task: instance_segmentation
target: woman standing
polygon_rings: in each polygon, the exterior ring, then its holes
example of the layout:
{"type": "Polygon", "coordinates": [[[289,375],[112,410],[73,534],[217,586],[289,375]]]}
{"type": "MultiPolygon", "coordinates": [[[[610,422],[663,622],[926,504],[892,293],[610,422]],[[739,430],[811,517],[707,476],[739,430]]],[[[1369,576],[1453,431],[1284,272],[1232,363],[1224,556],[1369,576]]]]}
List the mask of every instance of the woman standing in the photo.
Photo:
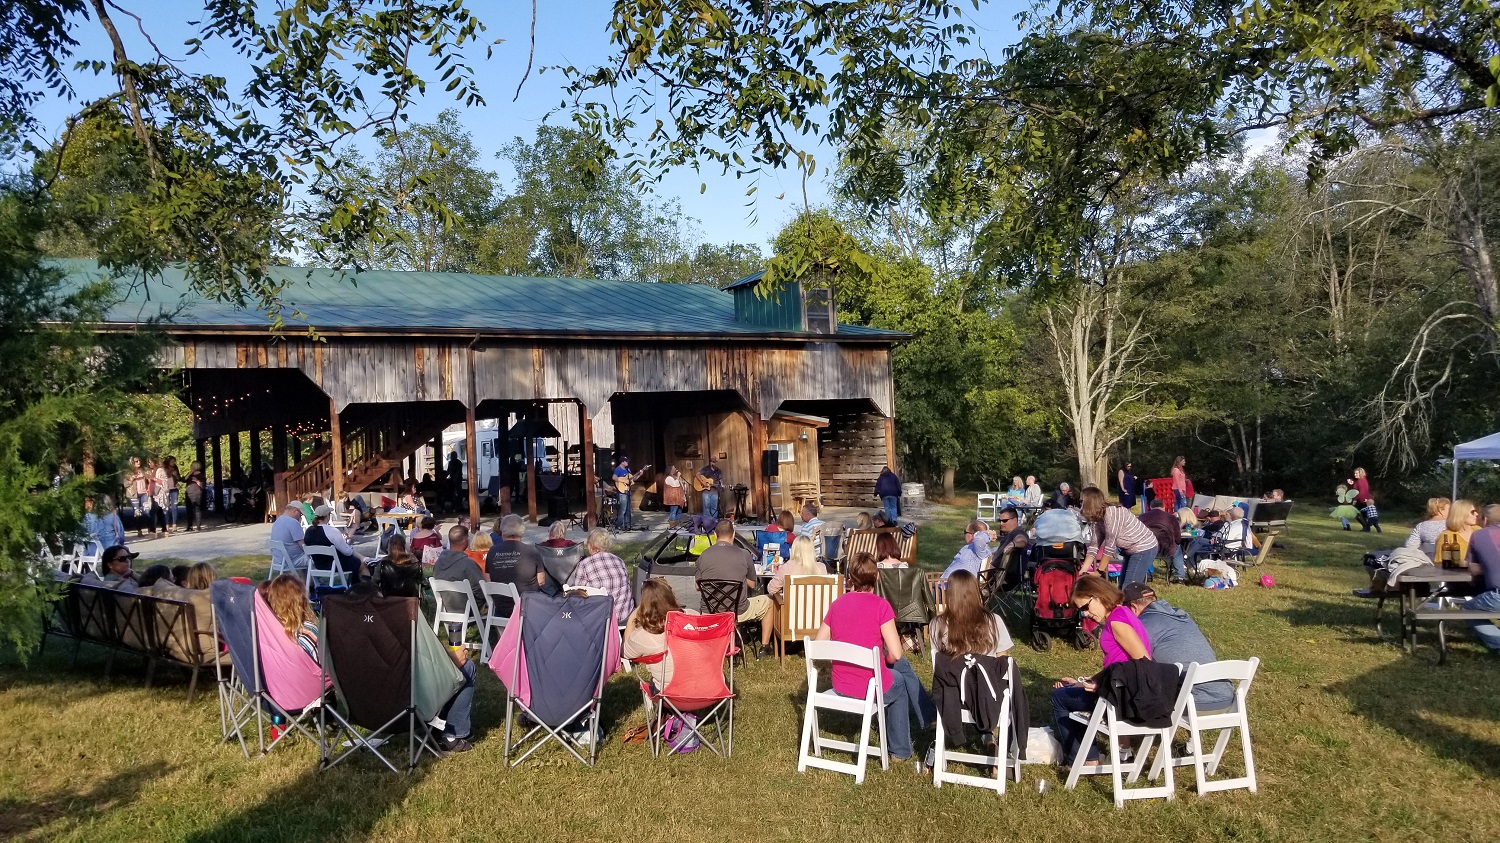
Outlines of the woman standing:
{"type": "Polygon", "coordinates": [[[675,529],[680,522],[683,508],[686,504],[686,488],[679,468],[673,464],[663,482],[663,494],[662,499],[663,505],[668,506],[668,529],[675,529]]]}
{"type": "Polygon", "coordinates": [[[1133,474],[1131,463],[1127,461],[1117,472],[1117,480],[1119,491],[1118,499],[1121,506],[1129,510],[1134,511],[1136,504],[1139,481],[1133,474]]]}
{"type": "MultiPolygon", "coordinates": [[[[865,649],[880,647],[884,655],[880,665],[879,679],[884,690],[886,745],[892,760],[903,761],[913,757],[909,712],[916,717],[919,728],[924,728],[936,718],[935,706],[905,657],[904,648],[897,631],[894,611],[889,602],[874,593],[878,573],[874,556],[862,552],[851,562],[848,574],[850,591],[832,601],[815,639],[848,642],[865,649]]],[[[869,669],[836,662],[832,668],[831,684],[836,693],[858,699],[863,698],[872,675],[869,669]]]]}
{"type": "Polygon", "coordinates": [[[169,534],[176,531],[177,521],[177,510],[180,499],[179,483],[181,478],[175,457],[169,455],[164,458],[159,475],[165,479],[165,489],[161,497],[165,516],[164,531],[169,534]]]}
{"type": "Polygon", "coordinates": [[[1157,539],[1147,526],[1123,506],[1108,504],[1102,491],[1094,486],[1088,486],[1082,492],[1081,516],[1093,526],[1089,550],[1093,563],[1085,563],[1081,573],[1087,573],[1092,570],[1104,576],[1117,548],[1127,556],[1120,579],[1122,586],[1134,582],[1144,582],[1150,567],[1158,551],[1157,539]]]}
{"type": "Polygon", "coordinates": [[[1365,469],[1358,467],[1353,471],[1353,479],[1349,481],[1356,494],[1355,506],[1360,510],[1361,515],[1362,531],[1367,533],[1373,527],[1377,533],[1381,532],[1377,510],[1373,498],[1365,469]]]}
{"type": "Polygon", "coordinates": [[[130,467],[125,484],[128,497],[132,505],[137,525],[137,537],[143,536],[143,524],[151,525],[153,536],[155,533],[154,522],[150,507],[152,487],[152,477],[143,469],[140,456],[131,456],[130,467]]]}
{"type": "MultiPolygon", "coordinates": [[[[1126,660],[1152,657],[1149,636],[1137,616],[1124,602],[1124,596],[1120,589],[1099,576],[1082,576],[1076,581],[1072,594],[1073,605],[1083,614],[1100,625],[1099,642],[1105,668],[1126,660]]],[[[1060,759],[1064,767],[1070,766],[1080,748],[1087,725],[1071,718],[1072,712],[1093,712],[1098,698],[1095,678],[1067,678],[1055,683],[1051,698],[1054,717],[1054,727],[1063,750],[1060,759]]],[[[1092,746],[1088,748],[1087,763],[1097,765],[1098,749],[1092,746]]]]}
{"type": "Polygon", "coordinates": [[[206,480],[200,463],[195,461],[191,465],[190,469],[182,490],[186,503],[186,531],[201,530],[201,524],[204,500],[206,496],[206,480]]]}
{"type": "Polygon", "coordinates": [[[1180,510],[1188,506],[1187,487],[1188,482],[1185,472],[1186,461],[1184,456],[1176,456],[1170,474],[1174,501],[1173,510],[1180,510]]]}

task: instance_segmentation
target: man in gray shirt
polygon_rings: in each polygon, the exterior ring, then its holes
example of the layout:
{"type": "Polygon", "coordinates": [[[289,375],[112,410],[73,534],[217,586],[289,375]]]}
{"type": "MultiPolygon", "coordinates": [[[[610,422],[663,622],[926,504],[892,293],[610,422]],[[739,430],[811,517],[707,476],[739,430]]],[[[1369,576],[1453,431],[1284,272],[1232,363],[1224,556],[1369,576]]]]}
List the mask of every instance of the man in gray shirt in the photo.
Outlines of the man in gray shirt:
{"type": "MultiPolygon", "coordinates": [[[[1186,612],[1158,599],[1153,589],[1145,583],[1130,583],[1124,589],[1125,601],[1137,615],[1146,631],[1153,662],[1186,665],[1193,663],[1205,664],[1217,661],[1217,656],[1197,625],[1186,612]]],[[[1197,686],[1193,691],[1194,701],[1200,713],[1221,711],[1230,708],[1234,699],[1234,688],[1232,682],[1220,681],[1197,686]]]]}
{"type": "Polygon", "coordinates": [[[757,583],[753,554],[735,544],[735,530],[732,520],[719,520],[715,528],[715,543],[703,552],[697,560],[695,577],[698,582],[710,580],[741,582],[745,584],[737,609],[737,622],[742,623],[758,620],[762,622],[762,653],[767,652],[771,622],[769,615],[774,603],[769,596],[762,594],[746,597],[757,583]]]}

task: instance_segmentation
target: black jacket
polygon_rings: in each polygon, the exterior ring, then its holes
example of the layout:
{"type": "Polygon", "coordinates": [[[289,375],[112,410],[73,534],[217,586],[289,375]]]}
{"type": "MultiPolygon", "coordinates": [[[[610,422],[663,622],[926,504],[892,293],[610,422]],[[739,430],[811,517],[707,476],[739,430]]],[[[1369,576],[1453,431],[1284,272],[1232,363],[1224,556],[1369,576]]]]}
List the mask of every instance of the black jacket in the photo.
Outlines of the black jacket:
{"type": "Polygon", "coordinates": [[[1130,723],[1151,728],[1163,728],[1171,724],[1173,710],[1180,685],[1180,675],[1175,665],[1140,658],[1114,664],[1102,671],[1096,679],[1098,694],[1114,706],[1119,717],[1130,723]]]}
{"type": "Polygon", "coordinates": [[[967,709],[974,719],[976,728],[982,733],[992,733],[1000,720],[1000,699],[1007,685],[1012,687],[1010,727],[1011,744],[1016,747],[1017,757],[1025,759],[1029,722],[1029,713],[1024,692],[1020,685],[1017,664],[1007,656],[973,656],[953,657],[939,651],[935,658],[932,690],[935,704],[948,734],[958,736],[965,734],[962,712],[967,709]]]}

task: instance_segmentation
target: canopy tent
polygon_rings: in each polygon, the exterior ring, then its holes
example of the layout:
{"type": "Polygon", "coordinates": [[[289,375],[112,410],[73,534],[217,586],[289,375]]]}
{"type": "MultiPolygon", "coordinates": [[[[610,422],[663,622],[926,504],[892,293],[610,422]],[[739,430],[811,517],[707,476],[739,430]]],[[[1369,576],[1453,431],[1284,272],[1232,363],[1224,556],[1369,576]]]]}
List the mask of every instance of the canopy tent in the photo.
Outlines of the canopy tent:
{"type": "Polygon", "coordinates": [[[1457,445],[1454,449],[1453,470],[1452,497],[1456,500],[1458,492],[1458,480],[1459,464],[1461,460],[1485,459],[1489,460],[1500,459],[1500,431],[1470,442],[1457,445]]]}

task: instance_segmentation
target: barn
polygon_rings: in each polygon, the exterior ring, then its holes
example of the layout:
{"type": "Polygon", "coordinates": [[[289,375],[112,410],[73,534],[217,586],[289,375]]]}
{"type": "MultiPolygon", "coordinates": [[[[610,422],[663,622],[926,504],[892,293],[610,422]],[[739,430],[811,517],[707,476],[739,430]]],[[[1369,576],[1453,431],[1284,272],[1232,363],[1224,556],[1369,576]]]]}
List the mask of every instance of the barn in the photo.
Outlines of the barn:
{"type": "Polygon", "coordinates": [[[628,454],[635,468],[651,466],[635,489],[638,507],[658,502],[664,466],[676,465],[686,477],[717,455],[728,486],[743,486],[741,512],[758,517],[808,498],[835,505],[870,505],[876,474],[895,459],[891,350],[902,334],[839,323],[826,290],[789,286],[767,294],[752,275],[726,288],[580,279],[287,267],[272,271],[282,288],[283,325],[277,329],[265,313],[195,294],[181,271],[111,273],[89,260],[58,261],[73,286],[110,280],[117,295],[101,331],[163,330],[170,339],[161,356],[192,413],[199,458],[215,481],[239,470],[240,436],[249,437],[251,463],[270,465],[280,495],[366,493],[387,488],[401,477],[434,473],[446,456],[441,432],[460,424],[465,435],[453,450],[462,466],[468,510],[477,519],[483,498],[536,519],[558,501],[595,523],[598,483],[613,455],[628,454]],[[485,446],[497,448],[499,469],[473,480],[467,467],[483,465],[477,432],[488,425],[499,431],[485,446]]]}

